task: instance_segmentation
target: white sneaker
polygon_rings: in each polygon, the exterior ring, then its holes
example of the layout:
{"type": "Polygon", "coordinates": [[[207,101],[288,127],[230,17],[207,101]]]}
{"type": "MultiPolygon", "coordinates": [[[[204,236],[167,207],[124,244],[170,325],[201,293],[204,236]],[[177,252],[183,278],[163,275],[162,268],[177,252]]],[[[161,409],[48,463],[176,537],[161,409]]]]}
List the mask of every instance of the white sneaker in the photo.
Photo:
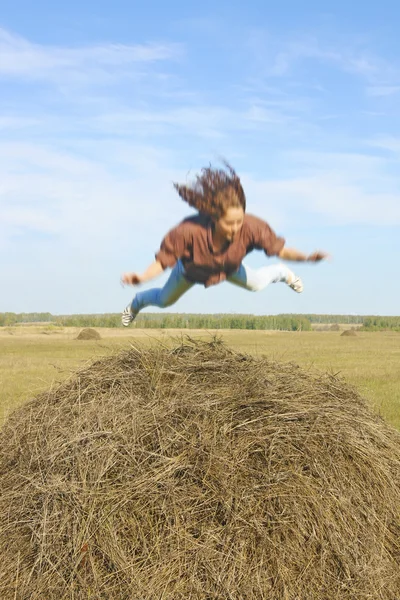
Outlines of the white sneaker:
{"type": "Polygon", "coordinates": [[[131,305],[132,304],[128,304],[126,308],[124,310],[121,316],[121,319],[122,325],[126,327],[129,326],[132,321],[136,318],[136,314],[132,312],[131,305]]]}
{"type": "Polygon", "coordinates": [[[290,283],[288,283],[289,287],[295,291],[295,292],[299,293],[303,292],[304,287],[301,278],[298,276],[294,275],[294,277],[290,283]]]}

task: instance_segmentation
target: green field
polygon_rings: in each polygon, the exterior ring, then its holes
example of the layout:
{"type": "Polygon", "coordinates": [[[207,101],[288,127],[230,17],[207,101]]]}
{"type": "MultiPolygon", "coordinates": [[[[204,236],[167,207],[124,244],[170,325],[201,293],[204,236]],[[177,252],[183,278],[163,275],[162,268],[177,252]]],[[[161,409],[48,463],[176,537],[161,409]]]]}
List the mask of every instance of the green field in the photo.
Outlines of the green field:
{"type": "MultiPolygon", "coordinates": [[[[273,360],[296,363],[306,368],[314,368],[339,374],[347,381],[355,385],[374,410],[380,413],[387,422],[400,429],[400,333],[390,332],[357,332],[357,337],[343,337],[340,332],[327,331],[295,332],[225,330],[217,332],[232,348],[249,353],[266,355],[273,360]]],[[[32,397],[63,380],[95,358],[113,353],[130,344],[168,342],[169,336],[178,337],[181,332],[174,330],[144,330],[98,329],[102,337],[101,341],[80,341],[75,339],[79,329],[71,328],[57,328],[45,326],[20,326],[0,328],[0,423],[8,412],[32,397]]],[[[189,331],[192,337],[209,338],[213,332],[199,331],[189,331]]]]}

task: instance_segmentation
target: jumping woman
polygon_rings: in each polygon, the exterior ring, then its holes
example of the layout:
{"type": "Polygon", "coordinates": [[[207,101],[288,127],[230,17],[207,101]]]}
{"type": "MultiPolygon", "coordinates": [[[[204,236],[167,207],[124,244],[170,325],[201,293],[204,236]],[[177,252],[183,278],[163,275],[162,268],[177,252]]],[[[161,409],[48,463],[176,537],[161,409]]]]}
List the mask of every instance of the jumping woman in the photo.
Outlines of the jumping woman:
{"type": "Polygon", "coordinates": [[[127,327],[142,309],[148,306],[169,307],[196,283],[207,287],[226,281],[252,291],[260,291],[271,283],[283,282],[298,293],[303,292],[303,282],[285,264],[279,264],[252,269],[241,261],[254,249],[265,251],[266,256],[278,256],[281,260],[317,262],[326,258],[327,254],[319,251],[307,255],[295,249],[286,247],[284,238],[277,236],[268,223],[257,217],[246,213],[246,197],[239,178],[231,166],[225,162],[225,169],[204,168],[191,186],[174,184],[179,196],[199,213],[187,218],[167,233],[153,262],[142,274],[131,272],[122,274],[121,283],[135,286],[159,276],[166,268],[173,268],[164,287],[138,292],[122,314],[122,324],[127,327]]]}

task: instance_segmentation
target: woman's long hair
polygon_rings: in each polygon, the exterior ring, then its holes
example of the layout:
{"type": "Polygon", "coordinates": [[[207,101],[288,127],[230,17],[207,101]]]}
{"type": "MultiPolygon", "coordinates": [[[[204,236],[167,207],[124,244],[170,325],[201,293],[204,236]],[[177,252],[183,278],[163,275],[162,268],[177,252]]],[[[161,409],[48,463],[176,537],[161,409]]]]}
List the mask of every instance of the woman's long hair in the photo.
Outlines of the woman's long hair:
{"type": "Polygon", "coordinates": [[[191,185],[182,185],[174,182],[174,187],[177,191],[180,197],[199,212],[210,216],[215,219],[218,219],[225,214],[226,210],[232,207],[246,209],[246,197],[239,178],[234,170],[228,162],[224,161],[225,170],[213,168],[210,166],[202,169],[201,174],[196,176],[194,183],[191,185]]]}

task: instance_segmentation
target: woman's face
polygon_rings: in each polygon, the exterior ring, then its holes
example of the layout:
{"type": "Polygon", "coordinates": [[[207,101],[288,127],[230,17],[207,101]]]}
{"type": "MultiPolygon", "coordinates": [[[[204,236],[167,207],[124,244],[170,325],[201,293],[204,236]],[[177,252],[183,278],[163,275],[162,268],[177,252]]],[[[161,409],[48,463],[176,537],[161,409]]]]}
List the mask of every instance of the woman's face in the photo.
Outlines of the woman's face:
{"type": "Polygon", "coordinates": [[[239,207],[231,207],[226,210],[224,215],[215,221],[215,232],[222,238],[230,242],[232,242],[237,234],[240,230],[243,224],[244,218],[244,212],[243,208],[239,207]]]}

